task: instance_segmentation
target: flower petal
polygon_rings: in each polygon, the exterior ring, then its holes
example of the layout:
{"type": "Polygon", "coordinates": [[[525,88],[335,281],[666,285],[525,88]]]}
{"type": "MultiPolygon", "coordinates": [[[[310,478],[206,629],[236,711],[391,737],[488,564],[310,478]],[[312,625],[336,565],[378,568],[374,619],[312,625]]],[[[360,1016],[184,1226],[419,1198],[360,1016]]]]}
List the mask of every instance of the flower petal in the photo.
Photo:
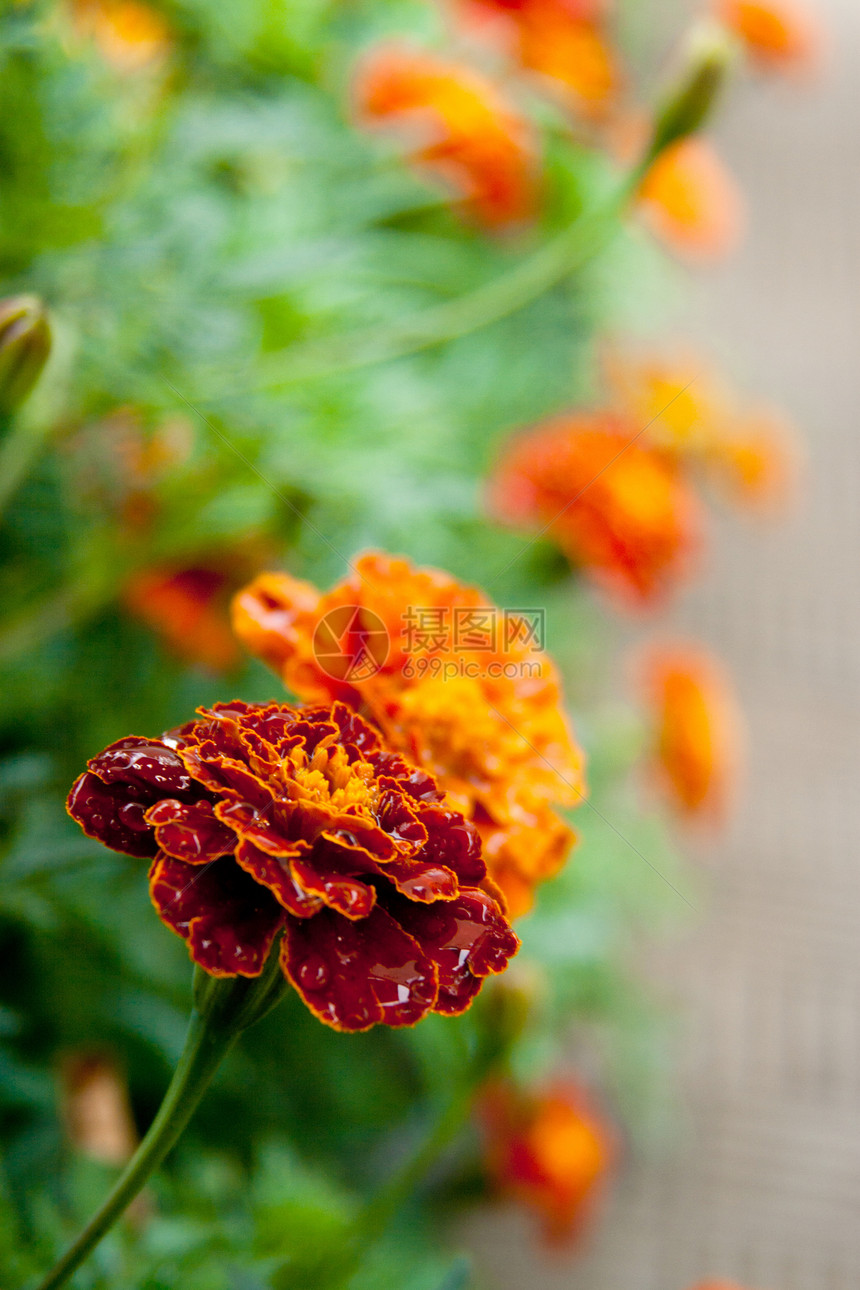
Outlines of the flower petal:
{"type": "Polygon", "coordinates": [[[439,967],[439,995],[434,1009],[438,1012],[456,1014],[465,1010],[480,987],[481,979],[491,973],[502,972],[519,947],[519,940],[505,920],[497,903],[485,892],[475,889],[466,889],[453,901],[427,906],[396,897],[384,900],[386,907],[399,924],[415,939],[439,967]]]}
{"type": "Polygon", "coordinates": [[[190,804],[182,803],[175,799],[166,798],[146,810],[145,820],[155,828],[155,838],[160,848],[168,854],[189,864],[206,863],[233,852],[237,842],[236,834],[215,816],[211,803],[206,799],[190,804]]]}
{"type": "Polygon", "coordinates": [[[262,970],[274,939],[286,916],[274,896],[240,868],[232,857],[225,857],[205,866],[190,865],[160,853],[150,871],[150,889],[152,900],[164,922],[188,942],[191,958],[212,976],[258,976],[262,970]]]}
{"type": "Polygon", "coordinates": [[[88,768],[107,784],[121,782],[130,789],[129,797],[145,797],[151,801],[166,795],[184,796],[190,793],[194,797],[200,796],[200,789],[193,782],[178,753],[160,740],[138,736],[129,736],[110,745],[99,755],[88,762],[88,768]]]}
{"type": "Polygon", "coordinates": [[[275,856],[261,849],[245,837],[239,844],[235,852],[236,860],[243,869],[270,890],[284,909],[298,918],[307,918],[318,912],[324,902],[318,897],[307,893],[296,880],[291,869],[291,861],[295,856],[275,856]]]}
{"type": "Polygon", "coordinates": [[[75,782],[68,796],[66,809],[89,837],[94,838],[115,851],[138,857],[152,858],[158,849],[154,833],[145,820],[146,803],[128,798],[127,784],[106,784],[95,774],[86,771],[75,782]]]}
{"type": "Polygon", "coordinates": [[[285,971],[312,1012],[336,1030],[361,1031],[381,1022],[393,1027],[416,1024],[434,1005],[437,993],[437,969],[415,939],[377,905],[365,919],[354,922],[329,909],[301,922],[289,918],[280,957],[285,971]]]}

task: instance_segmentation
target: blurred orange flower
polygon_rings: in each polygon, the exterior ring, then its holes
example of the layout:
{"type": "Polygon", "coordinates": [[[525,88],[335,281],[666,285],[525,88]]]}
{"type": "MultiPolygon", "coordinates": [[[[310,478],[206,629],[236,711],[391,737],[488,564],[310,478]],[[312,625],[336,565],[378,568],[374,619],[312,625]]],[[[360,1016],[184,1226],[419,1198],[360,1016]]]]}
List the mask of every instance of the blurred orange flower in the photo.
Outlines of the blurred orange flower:
{"type": "Polygon", "coordinates": [[[743,198],[735,180],[711,145],[700,137],[688,137],[667,148],[652,165],[642,182],[638,196],[639,209],[651,231],[677,253],[692,259],[718,258],[732,251],[739,242],[744,222],[743,198]]]}
{"type": "Polygon", "coordinates": [[[705,457],[705,465],[714,483],[730,500],[747,508],[767,511],[783,509],[795,492],[801,461],[801,453],[792,429],[780,415],[763,409],[740,418],[726,434],[712,443],[705,457]]]}
{"type": "Polygon", "coordinates": [[[217,673],[226,672],[236,666],[239,656],[237,644],[231,629],[228,608],[230,594],[237,586],[236,568],[202,565],[182,568],[169,567],[149,569],[134,575],[127,584],[123,597],[126,608],[155,632],[175,654],[217,673]]]}
{"type": "Polygon", "coordinates": [[[171,48],[170,30],[164,17],[153,8],[136,0],[72,0],[73,23],[80,33],[93,39],[105,60],[120,72],[135,72],[162,61],[171,48]]]}
{"type": "Polygon", "coordinates": [[[608,383],[620,410],[634,418],[640,427],[647,427],[648,440],[689,468],[696,468],[731,501],[745,509],[774,510],[786,506],[796,487],[801,457],[795,434],[784,418],[768,409],[746,408],[703,362],[688,354],[665,359],[657,356],[639,357],[608,351],[605,364],[608,383]]]}
{"type": "Polygon", "coordinates": [[[555,540],[574,565],[624,605],[645,606],[663,597],[688,573],[699,546],[700,512],[698,500],[668,455],[641,442],[642,425],[607,411],[560,416],[518,436],[509,444],[491,479],[489,501],[492,514],[503,523],[533,527],[555,540]]]}
{"type": "Polygon", "coordinates": [[[514,58],[525,68],[551,80],[582,114],[592,117],[602,116],[617,96],[621,81],[621,75],[615,53],[606,35],[603,19],[604,5],[590,0],[465,0],[464,9],[468,16],[475,16],[497,31],[514,58]]]}
{"type": "Polygon", "coordinates": [[[651,648],[641,664],[642,684],[654,732],[651,770],[660,790],[683,816],[719,821],[726,816],[738,775],[742,741],[742,721],[731,683],[721,664],[697,646],[682,643],[651,648]]]}
{"type": "Polygon", "coordinates": [[[463,210],[477,223],[489,229],[502,229],[525,221],[534,215],[537,203],[536,144],[528,121],[511,107],[491,81],[469,67],[424,51],[391,44],[372,51],[358,73],[355,96],[359,113],[366,125],[400,126],[409,140],[414,161],[442,181],[461,199],[463,210]]]}
{"type": "Polygon", "coordinates": [[[308,702],[342,699],[381,729],[389,745],[438,778],[452,805],[478,826],[490,875],[502,888],[513,914],[526,912],[536,884],[558,871],[575,839],[555,808],[576,805],[584,796],[583,754],[574,741],[562,710],[559,681],[553,663],[529,634],[529,623],[498,610],[478,591],[437,570],[417,568],[406,560],[373,553],[358,558],[348,579],[325,594],[285,573],[264,573],[237,595],[233,603],[233,628],[248,648],[280,673],[287,688],[308,702]]]}
{"type": "Polygon", "coordinates": [[[556,1084],[540,1094],[528,1094],[505,1082],[488,1087],[479,1106],[484,1133],[486,1169],[492,1182],[502,1193],[532,1208],[540,1218],[546,1241],[556,1243],[574,1240],[592,1216],[603,1190],[616,1156],[615,1138],[607,1122],[594,1108],[584,1090],[574,1084],[556,1084]]]}
{"type": "Polygon", "coordinates": [[[762,68],[770,70],[806,70],[817,62],[821,52],[822,40],[822,29],[812,12],[796,0],[717,0],[717,14],[741,39],[750,55],[762,68]]]}

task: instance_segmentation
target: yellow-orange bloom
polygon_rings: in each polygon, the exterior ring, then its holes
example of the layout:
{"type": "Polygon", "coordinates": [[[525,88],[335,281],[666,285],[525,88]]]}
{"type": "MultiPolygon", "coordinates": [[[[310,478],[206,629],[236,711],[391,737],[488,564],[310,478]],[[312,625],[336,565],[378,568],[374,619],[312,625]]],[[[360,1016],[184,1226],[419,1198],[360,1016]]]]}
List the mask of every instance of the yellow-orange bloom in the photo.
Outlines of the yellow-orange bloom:
{"type": "Polygon", "coordinates": [[[467,66],[398,44],[377,48],[365,61],[356,80],[356,102],[361,119],[370,126],[399,126],[407,136],[414,161],[454,192],[470,218],[488,229],[502,229],[526,221],[534,215],[537,203],[536,144],[528,121],[516,112],[491,81],[467,66]]]}
{"type": "Polygon", "coordinates": [[[686,467],[697,470],[729,500],[746,509],[775,511],[786,504],[794,492],[801,459],[794,432],[783,417],[769,410],[744,407],[707,366],[689,354],[673,358],[623,356],[610,351],[605,362],[608,381],[619,409],[647,429],[648,439],[686,467]]]}
{"type": "Polygon", "coordinates": [[[623,604],[641,606],[660,600],[689,572],[700,543],[700,504],[670,457],[643,442],[641,424],[611,413],[599,412],[558,417],[516,437],[506,449],[490,483],[489,509],[500,522],[536,528],[556,541],[574,565],[623,604]]]}
{"type": "Polygon", "coordinates": [[[732,501],[749,509],[769,511],[782,509],[791,498],[796,488],[801,456],[796,439],[791,428],[780,415],[765,410],[739,418],[725,435],[713,441],[705,455],[705,465],[715,485],[732,501]]]}
{"type": "Polygon", "coordinates": [[[73,21],[77,29],[94,41],[105,60],[120,72],[135,72],[162,61],[171,48],[170,30],[164,17],[150,6],[135,0],[72,0],[73,21]]]}
{"type": "Polygon", "coordinates": [[[727,393],[712,372],[693,355],[683,354],[667,358],[661,356],[624,354],[610,349],[605,356],[604,366],[611,393],[620,410],[646,429],[648,441],[670,453],[687,458],[710,446],[735,419],[735,412],[727,393]]]}
{"type": "Polygon", "coordinates": [[[248,648],[280,673],[287,688],[308,702],[341,699],[379,727],[389,745],[438,778],[452,805],[480,828],[490,876],[500,885],[515,915],[529,907],[535,885],[558,871],[574,838],[555,808],[577,805],[584,793],[583,760],[562,711],[558,675],[550,659],[529,636],[530,623],[499,611],[476,590],[437,570],[416,568],[408,561],[379,554],[360,556],[349,579],[325,593],[284,573],[263,574],[236,596],[233,605],[233,628],[248,648]]]}
{"type": "Polygon", "coordinates": [[[721,665],[701,649],[685,643],[654,648],[647,655],[641,673],[653,731],[651,766],[658,787],[681,815],[718,821],[725,817],[737,781],[742,741],[742,721],[731,683],[721,665]]]}
{"type": "Polygon", "coordinates": [[[717,14],[740,38],[753,60],[766,70],[806,70],[817,62],[821,52],[822,40],[821,26],[811,11],[796,0],[717,0],[717,14]]]}
{"type": "Polygon", "coordinates": [[[532,1208],[539,1215],[546,1240],[553,1243],[569,1241],[577,1236],[592,1215],[605,1186],[616,1156],[614,1135],[583,1089],[573,1084],[557,1084],[538,1094],[528,1094],[507,1083],[499,1083],[487,1088],[480,1104],[485,1143],[485,1163],[490,1180],[500,1192],[532,1208]]]}
{"type": "Polygon", "coordinates": [[[651,166],[639,189],[638,203],[641,214],[652,231],[675,252],[692,259],[713,259],[731,252],[739,242],[744,222],[743,198],[735,180],[711,145],[700,137],[688,137],[667,148],[651,166]]]}
{"type": "Polygon", "coordinates": [[[514,59],[524,68],[548,79],[581,114],[590,117],[601,117],[616,99],[622,79],[616,56],[605,30],[602,5],[590,0],[466,0],[461,7],[467,16],[476,18],[499,37],[514,59]]]}
{"type": "Polygon", "coordinates": [[[718,1279],[698,1283],[694,1286],[690,1287],[689,1290],[745,1290],[739,1283],[718,1279]]]}
{"type": "Polygon", "coordinates": [[[228,607],[230,593],[238,585],[234,572],[221,567],[153,568],[134,575],[126,586],[123,597],[126,608],[158,635],[171,650],[182,658],[218,673],[229,671],[238,663],[238,648],[230,626],[228,607]]]}

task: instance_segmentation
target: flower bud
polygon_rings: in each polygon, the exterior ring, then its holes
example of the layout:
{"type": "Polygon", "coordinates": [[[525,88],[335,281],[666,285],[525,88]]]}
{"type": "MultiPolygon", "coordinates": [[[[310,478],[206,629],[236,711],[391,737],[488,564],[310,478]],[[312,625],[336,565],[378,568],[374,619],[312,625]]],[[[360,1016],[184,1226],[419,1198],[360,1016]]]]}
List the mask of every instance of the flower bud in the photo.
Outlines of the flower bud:
{"type": "Polygon", "coordinates": [[[0,300],[0,416],[10,414],[26,399],[39,377],[50,353],[51,334],[46,312],[40,300],[36,296],[23,295],[0,300]]]}
{"type": "Polygon", "coordinates": [[[688,39],[683,69],[676,83],[658,108],[655,117],[654,132],[648,156],[652,160],[674,143],[698,131],[711,115],[737,52],[737,43],[725,29],[713,22],[701,22],[694,27],[688,39]]]}

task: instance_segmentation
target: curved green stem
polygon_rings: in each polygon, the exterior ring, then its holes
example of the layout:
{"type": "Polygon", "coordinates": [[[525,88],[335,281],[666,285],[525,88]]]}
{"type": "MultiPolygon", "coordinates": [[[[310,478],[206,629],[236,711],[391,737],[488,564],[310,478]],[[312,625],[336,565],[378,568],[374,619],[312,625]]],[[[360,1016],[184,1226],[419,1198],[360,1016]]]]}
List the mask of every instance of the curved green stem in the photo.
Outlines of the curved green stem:
{"type": "Polygon", "coordinates": [[[552,288],[602,250],[618,230],[617,217],[632,199],[652,158],[650,150],[643,162],[630,170],[611,197],[506,272],[457,299],[422,310],[388,328],[369,333],[366,327],[270,356],[266,365],[272,376],[263,380],[258,389],[274,389],[391,360],[463,337],[515,313],[552,288]]]}
{"type": "Polygon", "coordinates": [[[194,1001],[183,1051],[158,1113],[138,1149],[97,1213],[36,1290],[54,1290],[64,1284],[119,1218],[179,1138],[191,1118],[220,1063],[240,1033],[267,1014],[281,1000],[289,985],[280,968],[277,944],[273,946],[262,973],[257,977],[214,978],[196,967],[193,991],[194,1001]]]}
{"type": "Polygon", "coordinates": [[[158,1113],[134,1155],[101,1207],[68,1250],[40,1284],[37,1290],[55,1290],[66,1282],[122,1214],[177,1141],[198,1105],[216,1070],[238,1033],[214,1029],[195,1009],[191,1015],[184,1049],[158,1113]]]}

